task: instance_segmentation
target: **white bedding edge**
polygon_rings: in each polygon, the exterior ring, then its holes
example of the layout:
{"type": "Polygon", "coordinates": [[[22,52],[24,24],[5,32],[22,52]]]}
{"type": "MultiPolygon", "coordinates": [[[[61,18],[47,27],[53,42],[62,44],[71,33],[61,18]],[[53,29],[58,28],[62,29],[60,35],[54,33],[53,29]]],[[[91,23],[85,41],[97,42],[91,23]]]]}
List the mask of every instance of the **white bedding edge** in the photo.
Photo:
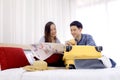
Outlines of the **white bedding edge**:
{"type": "Polygon", "coordinates": [[[80,69],[76,70],[74,69],[70,70],[62,69],[51,70],[39,71],[31,72],[27,72],[21,68],[10,69],[6,70],[0,72],[0,80],[120,80],[120,67],[115,67],[117,68],[113,68],[99,69],[80,69]]]}
{"type": "Polygon", "coordinates": [[[23,73],[27,71],[23,70],[23,68],[14,68],[12,69],[8,69],[1,71],[0,72],[0,80],[21,80],[22,79],[22,75],[25,74],[23,73]]]}

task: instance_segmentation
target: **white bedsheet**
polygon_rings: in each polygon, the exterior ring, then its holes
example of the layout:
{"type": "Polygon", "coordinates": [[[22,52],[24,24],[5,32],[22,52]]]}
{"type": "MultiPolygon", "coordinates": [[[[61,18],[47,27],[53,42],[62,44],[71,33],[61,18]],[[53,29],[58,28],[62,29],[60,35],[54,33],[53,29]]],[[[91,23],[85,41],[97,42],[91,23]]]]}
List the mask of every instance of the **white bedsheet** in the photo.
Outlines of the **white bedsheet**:
{"type": "Polygon", "coordinates": [[[22,76],[24,73],[25,72],[27,71],[23,70],[23,68],[15,68],[13,69],[7,69],[3,71],[0,71],[0,80],[21,80],[22,76]]]}
{"type": "Polygon", "coordinates": [[[120,67],[118,67],[116,68],[99,69],[81,69],[73,70],[75,69],[71,70],[62,69],[50,70],[39,71],[31,72],[27,72],[22,69],[23,68],[10,69],[3,71],[0,72],[0,80],[120,80],[120,67]]]}

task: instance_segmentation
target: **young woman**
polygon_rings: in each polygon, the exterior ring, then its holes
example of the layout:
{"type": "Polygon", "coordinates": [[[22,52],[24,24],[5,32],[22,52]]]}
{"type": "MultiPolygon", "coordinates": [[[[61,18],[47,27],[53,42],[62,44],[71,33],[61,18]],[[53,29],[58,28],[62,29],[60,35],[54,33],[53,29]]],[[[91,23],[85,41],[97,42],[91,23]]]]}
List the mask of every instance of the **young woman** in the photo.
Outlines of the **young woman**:
{"type": "Polygon", "coordinates": [[[40,42],[45,42],[56,43],[60,43],[60,40],[57,38],[56,33],[57,33],[56,29],[56,25],[52,22],[48,22],[45,26],[44,32],[44,36],[40,39],[40,42]]]}
{"type": "MultiPolygon", "coordinates": [[[[41,38],[39,42],[42,43],[40,42],[44,43],[42,42],[49,43],[60,43],[60,41],[57,37],[56,32],[57,34],[56,26],[53,22],[49,21],[51,22],[46,23],[44,31],[44,36],[42,37],[41,38]]],[[[62,60],[63,54],[55,53],[54,54],[50,56],[50,57],[45,60],[48,64],[48,66],[64,66],[64,64],[62,60]]]]}

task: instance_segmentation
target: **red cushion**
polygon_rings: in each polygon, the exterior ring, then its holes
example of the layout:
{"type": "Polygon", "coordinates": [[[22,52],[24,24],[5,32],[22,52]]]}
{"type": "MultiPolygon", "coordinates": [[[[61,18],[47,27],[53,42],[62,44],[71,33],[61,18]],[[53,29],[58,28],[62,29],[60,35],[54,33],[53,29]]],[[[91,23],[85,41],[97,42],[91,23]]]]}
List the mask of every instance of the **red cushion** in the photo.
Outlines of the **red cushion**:
{"type": "Polygon", "coordinates": [[[0,47],[0,58],[1,70],[3,70],[11,68],[17,68],[25,66],[30,64],[27,59],[23,51],[24,50],[20,48],[6,47],[0,47]]]}
{"type": "Polygon", "coordinates": [[[64,66],[64,64],[62,60],[63,56],[63,54],[60,54],[56,53],[50,56],[50,57],[45,60],[47,62],[49,66],[64,66]]]}

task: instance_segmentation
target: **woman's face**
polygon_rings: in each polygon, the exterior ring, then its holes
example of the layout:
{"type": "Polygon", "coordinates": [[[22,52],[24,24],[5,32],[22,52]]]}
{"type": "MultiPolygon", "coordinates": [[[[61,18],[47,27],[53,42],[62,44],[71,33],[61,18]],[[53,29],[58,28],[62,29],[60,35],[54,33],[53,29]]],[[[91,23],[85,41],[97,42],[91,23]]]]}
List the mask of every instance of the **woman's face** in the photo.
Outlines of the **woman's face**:
{"type": "Polygon", "coordinates": [[[77,28],[77,26],[72,26],[70,27],[72,36],[76,39],[80,36],[82,28],[81,30],[81,28],[77,28]]]}
{"type": "Polygon", "coordinates": [[[56,35],[56,27],[53,23],[50,27],[50,35],[51,37],[55,37],[56,35]]]}

